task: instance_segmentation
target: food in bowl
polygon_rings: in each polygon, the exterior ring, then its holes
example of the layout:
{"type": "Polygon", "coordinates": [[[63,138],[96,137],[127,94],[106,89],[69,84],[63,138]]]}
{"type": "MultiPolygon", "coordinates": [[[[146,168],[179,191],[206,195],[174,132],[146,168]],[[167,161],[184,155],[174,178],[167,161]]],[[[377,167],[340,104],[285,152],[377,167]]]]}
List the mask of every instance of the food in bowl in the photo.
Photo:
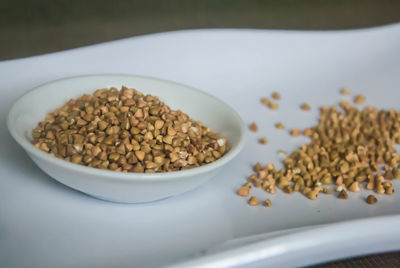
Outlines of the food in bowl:
{"type": "Polygon", "coordinates": [[[123,87],[119,90],[114,87],[96,90],[93,94],[86,94],[70,100],[61,107],[46,115],[45,120],[38,123],[37,127],[32,131],[33,143],[39,149],[53,156],[78,164],[96,168],[125,172],[148,173],[178,171],[202,166],[218,160],[229,150],[227,140],[200,122],[193,120],[186,114],[179,110],[173,110],[156,96],[146,95],[132,88],[123,87]]]}

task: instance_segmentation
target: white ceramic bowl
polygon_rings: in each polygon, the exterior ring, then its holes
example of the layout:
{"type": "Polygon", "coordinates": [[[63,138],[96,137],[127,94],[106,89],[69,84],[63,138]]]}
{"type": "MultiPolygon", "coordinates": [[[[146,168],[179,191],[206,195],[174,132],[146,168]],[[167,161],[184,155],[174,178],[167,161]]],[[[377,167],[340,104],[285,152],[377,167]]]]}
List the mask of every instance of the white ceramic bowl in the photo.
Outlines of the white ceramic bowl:
{"type": "Polygon", "coordinates": [[[225,103],[210,95],[191,87],[168,81],[154,78],[130,75],[92,75],[67,78],[51,82],[38,86],[21,97],[13,106],[8,114],[7,125],[12,136],[24,149],[35,163],[50,176],[60,182],[70,187],[95,197],[110,201],[132,203],[153,201],[179,194],[195,188],[211,178],[226,164],[236,156],[244,146],[246,129],[244,124],[239,115],[225,103]],[[124,173],[97,169],[76,164],[54,157],[38,149],[32,145],[31,130],[35,128],[38,122],[43,120],[46,114],[65,103],[71,98],[75,98],[85,93],[91,93],[100,88],[115,86],[119,88],[123,85],[135,88],[142,92],[157,96],[173,109],[180,109],[196,120],[201,121],[212,129],[219,132],[222,136],[226,137],[231,146],[230,151],[220,159],[212,163],[193,169],[175,172],[147,174],[143,173],[124,173]]]}

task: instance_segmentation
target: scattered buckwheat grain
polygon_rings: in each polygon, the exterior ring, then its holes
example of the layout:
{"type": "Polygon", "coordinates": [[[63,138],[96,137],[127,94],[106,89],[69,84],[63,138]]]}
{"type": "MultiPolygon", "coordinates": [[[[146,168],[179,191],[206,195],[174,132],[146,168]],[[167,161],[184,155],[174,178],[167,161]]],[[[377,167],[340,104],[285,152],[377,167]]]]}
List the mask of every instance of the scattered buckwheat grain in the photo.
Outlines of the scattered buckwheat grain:
{"type": "Polygon", "coordinates": [[[302,110],[307,111],[309,111],[311,109],[309,105],[306,103],[302,103],[304,104],[300,104],[302,105],[300,106],[302,110]]]}
{"type": "Polygon", "coordinates": [[[348,88],[344,88],[342,89],[341,89],[340,93],[343,95],[350,95],[350,90],[348,88]]]}
{"type": "Polygon", "coordinates": [[[281,98],[281,96],[279,92],[273,92],[272,95],[271,95],[274,100],[280,100],[281,98]]]}
{"type": "Polygon", "coordinates": [[[284,125],[280,122],[279,122],[275,124],[275,127],[278,129],[284,129],[284,125]]]}
{"type": "Polygon", "coordinates": [[[367,200],[366,200],[368,204],[375,204],[379,201],[378,200],[374,195],[368,195],[367,200]]]}
{"type": "Polygon", "coordinates": [[[364,97],[366,96],[359,94],[361,95],[356,95],[354,98],[354,103],[359,105],[364,103],[366,98],[364,97]]]}

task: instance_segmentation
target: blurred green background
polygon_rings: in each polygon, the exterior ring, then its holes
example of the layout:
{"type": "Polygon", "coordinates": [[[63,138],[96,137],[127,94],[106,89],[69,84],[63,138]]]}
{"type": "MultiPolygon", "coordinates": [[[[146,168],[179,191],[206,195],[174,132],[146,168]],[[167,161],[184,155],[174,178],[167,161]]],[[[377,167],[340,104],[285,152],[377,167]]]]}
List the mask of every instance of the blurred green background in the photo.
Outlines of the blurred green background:
{"type": "Polygon", "coordinates": [[[388,24],[400,21],[400,0],[283,0],[279,1],[259,0],[155,0],[133,0],[129,1],[119,0],[100,0],[96,1],[82,0],[0,0],[0,7],[1,12],[0,21],[0,60],[29,56],[72,48],[149,33],[184,29],[203,28],[246,28],[279,29],[332,30],[340,29],[361,28],[388,24]]]}

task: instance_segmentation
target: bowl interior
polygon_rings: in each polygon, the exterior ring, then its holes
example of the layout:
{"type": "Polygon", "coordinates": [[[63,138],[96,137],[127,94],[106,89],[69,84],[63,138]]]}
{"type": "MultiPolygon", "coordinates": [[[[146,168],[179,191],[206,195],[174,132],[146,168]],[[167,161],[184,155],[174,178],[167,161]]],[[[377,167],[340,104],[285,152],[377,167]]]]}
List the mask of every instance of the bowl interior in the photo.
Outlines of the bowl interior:
{"type": "Polygon", "coordinates": [[[48,83],[40,86],[27,93],[18,100],[11,109],[8,119],[8,125],[12,134],[23,147],[30,146],[32,141],[31,134],[32,129],[36,127],[38,122],[43,120],[46,114],[66,103],[69,99],[78,97],[83,94],[91,94],[97,89],[114,86],[120,89],[121,85],[134,88],[144,93],[157,96],[173,109],[179,109],[188,114],[192,119],[201,121],[215,131],[218,131],[222,136],[227,138],[231,146],[231,151],[237,149],[238,145],[243,142],[245,129],[243,122],[234,110],[224,103],[211,95],[184,85],[164,80],[146,77],[127,75],[92,75],[79,77],[69,78],[48,83]]]}

